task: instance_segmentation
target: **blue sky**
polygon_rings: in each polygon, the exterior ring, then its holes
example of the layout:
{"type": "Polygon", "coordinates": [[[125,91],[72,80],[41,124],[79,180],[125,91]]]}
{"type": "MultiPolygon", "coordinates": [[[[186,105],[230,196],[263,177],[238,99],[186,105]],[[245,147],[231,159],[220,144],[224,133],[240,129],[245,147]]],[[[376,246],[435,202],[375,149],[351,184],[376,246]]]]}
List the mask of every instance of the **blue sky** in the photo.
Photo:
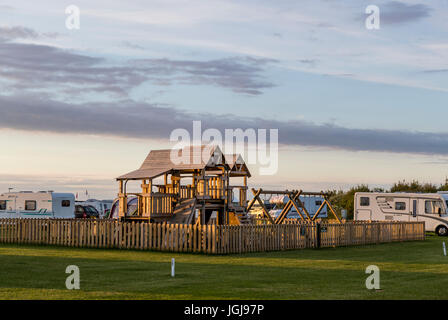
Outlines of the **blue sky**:
{"type": "Polygon", "coordinates": [[[0,142],[7,151],[0,153],[0,188],[15,187],[19,189],[74,191],[89,189],[94,196],[112,198],[117,188],[112,178],[137,168],[150,149],[169,147],[168,134],[174,128],[187,126],[193,120],[201,120],[220,129],[253,124],[278,128],[280,137],[280,170],[275,177],[254,176],[251,183],[311,189],[343,188],[360,183],[387,186],[399,179],[416,179],[441,183],[447,174],[448,137],[447,133],[448,69],[448,1],[270,1],[165,0],[161,1],[77,1],[66,3],[59,1],[0,1],[0,115],[0,142]],[[380,8],[380,30],[365,29],[365,7],[373,4],[380,8]],[[65,8],[71,4],[80,7],[80,30],[67,30],[65,8]]]}

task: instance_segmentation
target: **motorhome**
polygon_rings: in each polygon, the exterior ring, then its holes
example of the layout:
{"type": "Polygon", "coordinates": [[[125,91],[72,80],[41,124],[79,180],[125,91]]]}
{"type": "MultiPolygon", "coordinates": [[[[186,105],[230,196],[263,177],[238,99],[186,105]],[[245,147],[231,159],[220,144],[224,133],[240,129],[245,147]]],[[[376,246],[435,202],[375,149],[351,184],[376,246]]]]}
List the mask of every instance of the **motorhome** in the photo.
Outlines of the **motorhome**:
{"type": "Polygon", "coordinates": [[[359,192],[354,195],[354,220],[387,221],[424,221],[426,231],[432,231],[440,236],[444,236],[448,235],[448,222],[447,205],[444,197],[440,194],[406,193],[379,193],[359,192]]]}
{"type": "Polygon", "coordinates": [[[73,194],[67,193],[55,193],[51,191],[41,191],[39,192],[23,191],[21,192],[12,192],[0,194],[0,218],[74,218],[75,202],[75,198],[73,194]]]}
{"type": "Polygon", "coordinates": [[[439,191],[436,193],[440,194],[441,194],[441,195],[444,199],[448,209],[448,191],[439,191]]]}

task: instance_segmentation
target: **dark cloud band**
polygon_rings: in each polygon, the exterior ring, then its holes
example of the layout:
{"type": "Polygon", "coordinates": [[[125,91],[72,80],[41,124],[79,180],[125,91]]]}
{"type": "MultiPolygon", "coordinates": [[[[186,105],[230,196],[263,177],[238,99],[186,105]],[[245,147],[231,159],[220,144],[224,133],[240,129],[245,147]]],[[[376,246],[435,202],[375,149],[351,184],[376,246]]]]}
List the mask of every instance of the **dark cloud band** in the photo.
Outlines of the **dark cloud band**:
{"type": "Polygon", "coordinates": [[[0,128],[6,128],[30,131],[41,131],[57,133],[78,134],[91,134],[137,138],[168,139],[172,130],[178,128],[182,128],[191,131],[193,120],[202,120],[202,129],[212,128],[219,129],[223,134],[225,129],[246,129],[250,128],[279,129],[279,144],[325,147],[339,149],[359,151],[373,151],[448,155],[448,134],[444,133],[417,132],[407,131],[363,129],[354,129],[331,125],[316,124],[309,122],[296,120],[292,121],[280,121],[258,118],[244,118],[231,115],[196,114],[172,108],[126,100],[108,104],[92,103],[80,104],[76,105],[49,100],[41,97],[17,96],[0,96],[0,128]]]}

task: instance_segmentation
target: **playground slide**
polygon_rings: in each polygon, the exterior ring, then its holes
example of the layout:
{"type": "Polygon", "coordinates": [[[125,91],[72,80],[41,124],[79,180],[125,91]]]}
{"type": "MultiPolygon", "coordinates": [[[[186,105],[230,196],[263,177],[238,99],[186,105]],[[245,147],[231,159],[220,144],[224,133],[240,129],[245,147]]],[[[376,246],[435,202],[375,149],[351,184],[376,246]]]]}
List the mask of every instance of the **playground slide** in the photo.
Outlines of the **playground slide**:
{"type": "Polygon", "coordinates": [[[178,224],[191,224],[194,220],[195,211],[196,203],[196,199],[187,199],[177,204],[174,210],[174,214],[173,216],[169,221],[169,223],[178,224]]]}

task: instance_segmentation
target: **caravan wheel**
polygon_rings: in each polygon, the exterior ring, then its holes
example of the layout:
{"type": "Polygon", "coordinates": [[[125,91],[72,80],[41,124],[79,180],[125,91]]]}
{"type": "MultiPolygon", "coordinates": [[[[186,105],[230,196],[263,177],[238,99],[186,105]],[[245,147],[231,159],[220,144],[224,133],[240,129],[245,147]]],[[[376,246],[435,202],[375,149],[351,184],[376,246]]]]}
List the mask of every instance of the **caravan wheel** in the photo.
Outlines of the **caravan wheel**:
{"type": "Polygon", "coordinates": [[[436,229],[436,234],[439,236],[447,236],[448,234],[448,229],[447,227],[442,225],[443,226],[438,226],[436,229]]]}

